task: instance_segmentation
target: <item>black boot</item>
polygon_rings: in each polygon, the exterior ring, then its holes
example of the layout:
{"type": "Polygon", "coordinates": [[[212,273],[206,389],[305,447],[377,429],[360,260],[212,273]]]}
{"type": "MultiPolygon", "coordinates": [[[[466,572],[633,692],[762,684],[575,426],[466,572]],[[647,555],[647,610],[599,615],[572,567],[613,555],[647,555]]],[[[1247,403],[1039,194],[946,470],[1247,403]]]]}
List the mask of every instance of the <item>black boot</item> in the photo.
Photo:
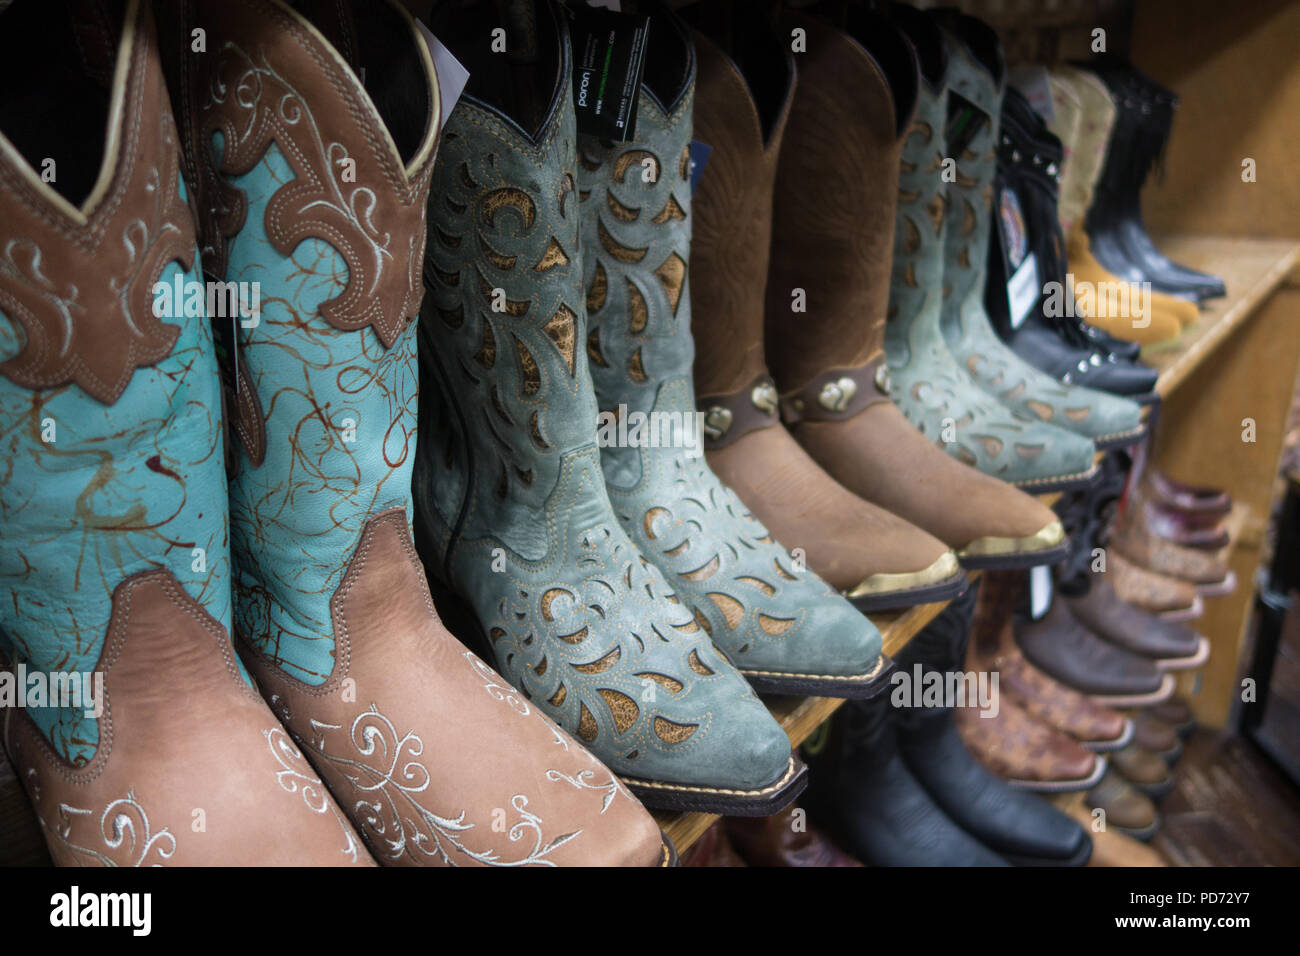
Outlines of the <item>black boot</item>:
{"type": "MultiPolygon", "coordinates": [[[[1092,841],[1081,825],[1039,797],[1015,789],[980,765],[965,747],[956,728],[951,708],[917,708],[902,712],[899,722],[898,746],[905,765],[943,811],[960,826],[1011,863],[1020,866],[1083,866],[1091,856],[1092,841]]],[[[962,669],[978,585],[952,603],[908,645],[897,659],[900,671],[911,674],[918,663],[923,670],[954,671],[962,669]]]]}
{"type": "Polygon", "coordinates": [[[1062,144],[1019,91],[1011,87],[1005,95],[1001,117],[994,199],[995,219],[994,240],[990,242],[986,307],[995,330],[1022,359],[1062,381],[1130,397],[1144,403],[1155,401],[1156,372],[1114,349],[1105,348],[1101,337],[1088,335],[1089,326],[1070,316],[1051,314],[1049,297],[1042,295],[1023,319],[1012,315],[1007,283],[1019,267],[1037,269],[1036,289],[1051,281],[1064,288],[1066,268],[1063,237],[1057,215],[1059,167],[1062,161],[1062,144]]]}
{"type": "Polygon", "coordinates": [[[1170,135],[1177,97],[1119,58],[1101,58],[1085,66],[1097,74],[1106,85],[1117,108],[1115,124],[1102,173],[1085,223],[1094,255],[1101,264],[1121,278],[1135,282],[1149,281],[1155,290],[1197,301],[1225,295],[1223,279],[1178,265],[1160,253],[1146,231],[1141,218],[1140,192],[1152,168],[1158,165],[1170,135]]]}
{"type": "Polygon", "coordinates": [[[804,748],[811,771],[811,784],[802,801],[813,817],[844,847],[865,863],[884,866],[1004,866],[1006,861],[964,830],[944,812],[906,766],[899,751],[896,717],[887,694],[870,701],[849,701],[836,715],[825,738],[804,748]]]}

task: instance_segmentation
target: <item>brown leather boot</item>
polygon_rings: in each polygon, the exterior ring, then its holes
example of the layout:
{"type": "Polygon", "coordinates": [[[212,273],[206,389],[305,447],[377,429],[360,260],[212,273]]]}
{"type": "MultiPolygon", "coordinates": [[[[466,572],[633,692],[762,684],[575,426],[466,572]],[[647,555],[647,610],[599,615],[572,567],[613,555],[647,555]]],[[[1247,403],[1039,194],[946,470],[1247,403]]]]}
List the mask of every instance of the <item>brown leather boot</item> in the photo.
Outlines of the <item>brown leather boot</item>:
{"type": "Polygon", "coordinates": [[[963,743],[985,767],[1019,789],[1041,792],[1063,792],[1088,789],[1100,779],[1107,766],[1107,760],[1085,748],[1070,737],[1035,719],[1007,697],[1001,697],[996,715],[984,717],[978,707],[971,705],[955,708],[955,718],[963,743]]]}
{"type": "Polygon", "coordinates": [[[955,550],[964,567],[1008,568],[1052,563],[1065,555],[1065,533],[1055,515],[1030,495],[959,461],[938,448],[904,417],[892,400],[883,349],[903,137],[912,120],[919,74],[911,44],[892,24],[851,7],[844,32],[818,19],[792,14],[785,26],[807,31],[808,53],[799,58],[799,79],[777,170],[771,264],[767,286],[765,343],[784,421],[811,458],[853,493],[928,531],[955,550]]]}
{"type": "Polygon", "coordinates": [[[1098,833],[1111,830],[1136,840],[1145,841],[1150,840],[1158,830],[1160,822],[1157,810],[1151,799],[1136,789],[1113,769],[1106,772],[1099,783],[1086,794],[1082,809],[1090,820],[1104,826],[1104,830],[1092,830],[1095,842],[1098,833]]]}
{"type": "Polygon", "coordinates": [[[714,148],[693,201],[695,217],[690,275],[696,354],[694,374],[699,407],[705,414],[705,445],[710,466],[784,546],[806,556],[806,565],[865,611],[951,598],[965,589],[965,578],[952,551],[940,540],[847,490],[818,466],[779,422],[777,393],[767,369],[763,341],[763,291],[767,281],[774,181],[777,161],[794,94],[794,66],[788,47],[747,22],[729,42],[739,45],[741,61],[764,64],[762,83],[755,80],[756,98],[736,62],[718,43],[696,30],[698,69],[694,136],[714,148]]]}
{"type": "Polygon", "coordinates": [[[1164,619],[1122,600],[1109,577],[1102,573],[1093,573],[1086,579],[1088,591],[1077,595],[1061,593],[1059,598],[1067,604],[1071,613],[1080,623],[1111,644],[1151,660],[1160,670],[1178,670],[1199,667],[1208,659],[1210,649],[1209,640],[1186,625],[1164,619]]]}
{"type": "Polygon", "coordinates": [[[1116,593],[1123,602],[1136,606],[1167,621],[1182,622],[1198,619],[1204,612],[1203,599],[1194,586],[1188,582],[1146,569],[1126,559],[1119,549],[1113,548],[1107,551],[1107,572],[1110,576],[1116,593]]]}
{"type": "Polygon", "coordinates": [[[1173,789],[1174,783],[1169,766],[1161,756],[1142,747],[1135,742],[1111,755],[1111,767],[1131,784],[1151,799],[1158,800],[1166,795],[1173,789]]]}
{"type": "Polygon", "coordinates": [[[6,92],[0,113],[0,418],[4,431],[0,488],[0,686],[19,687],[18,705],[2,708],[4,745],[29,796],[55,864],[68,866],[374,865],[314,770],[238,666],[229,635],[231,578],[219,376],[206,308],[189,308],[157,290],[202,290],[194,221],[180,179],[180,154],[149,3],[130,0],[84,18],[84,5],[20,4],[4,13],[0,41],[6,92]],[[52,694],[24,700],[39,674],[52,694]],[[45,101],[57,87],[69,102],[45,101]]]}
{"type": "Polygon", "coordinates": [[[1149,709],[1140,709],[1133,714],[1134,733],[1133,742],[1138,746],[1160,756],[1172,766],[1182,753],[1182,741],[1174,725],[1161,719],[1149,709]]]}
{"type": "Polygon", "coordinates": [[[1187,582],[1195,587],[1197,592],[1205,597],[1229,595],[1236,587],[1235,575],[1214,552],[1180,545],[1156,534],[1151,525],[1149,513],[1140,500],[1128,500],[1116,521],[1110,540],[1111,548],[1145,569],[1187,582]]]}
{"type": "Polygon", "coordinates": [[[264,306],[258,323],[240,328],[239,470],[231,482],[231,534],[240,571],[233,616],[248,669],[381,863],[389,865],[663,865],[673,857],[653,820],[614,773],[448,632],[435,610],[409,524],[418,404],[435,400],[419,391],[416,318],[425,292],[421,279],[426,221],[441,121],[440,91],[428,48],[411,17],[397,3],[304,2],[292,8],[278,0],[193,0],[176,28],[184,39],[201,26],[209,51],[184,60],[188,147],[198,181],[205,268],[224,281],[260,281],[264,306]],[[210,148],[218,130],[225,141],[219,159],[210,148]]]}
{"type": "Polygon", "coordinates": [[[826,836],[807,821],[805,811],[792,807],[780,813],[765,818],[723,818],[727,833],[737,851],[749,866],[762,867],[861,867],[860,862],[840,849],[826,836]]]}
{"type": "Polygon", "coordinates": [[[1013,628],[1014,607],[1019,595],[1018,575],[1013,572],[989,572],[980,582],[967,664],[972,670],[994,672],[999,675],[999,690],[1003,697],[1022,707],[1030,716],[1071,737],[1094,752],[1105,752],[1126,746],[1134,736],[1133,722],[1119,713],[1098,703],[1088,696],[1056,681],[1027,661],[1014,641],[1013,628]]]}

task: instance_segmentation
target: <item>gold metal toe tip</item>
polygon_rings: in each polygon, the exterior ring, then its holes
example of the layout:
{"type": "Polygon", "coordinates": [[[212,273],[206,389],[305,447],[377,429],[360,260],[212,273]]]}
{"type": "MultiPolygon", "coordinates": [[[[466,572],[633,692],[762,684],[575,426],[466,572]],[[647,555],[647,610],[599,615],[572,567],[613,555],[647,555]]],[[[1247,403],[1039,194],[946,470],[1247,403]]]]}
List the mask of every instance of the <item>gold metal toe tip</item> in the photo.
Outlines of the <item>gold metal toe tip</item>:
{"type": "Polygon", "coordinates": [[[920,571],[895,573],[883,573],[872,575],[844,594],[851,599],[877,594],[913,590],[939,583],[959,574],[961,570],[957,555],[951,551],[946,551],[928,567],[920,571]]]}
{"type": "Polygon", "coordinates": [[[991,556],[1052,550],[1062,544],[1066,537],[1065,530],[1060,520],[1054,520],[1032,535],[1018,538],[991,536],[978,538],[957,552],[959,556],[965,558],[991,556]]]}

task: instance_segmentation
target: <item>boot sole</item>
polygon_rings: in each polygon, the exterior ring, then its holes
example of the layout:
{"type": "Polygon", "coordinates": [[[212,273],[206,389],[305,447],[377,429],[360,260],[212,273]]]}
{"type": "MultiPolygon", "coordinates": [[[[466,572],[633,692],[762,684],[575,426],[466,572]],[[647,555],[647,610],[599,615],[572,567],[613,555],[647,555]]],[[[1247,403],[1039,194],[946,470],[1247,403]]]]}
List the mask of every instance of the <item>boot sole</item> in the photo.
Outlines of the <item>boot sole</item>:
{"type": "Polygon", "coordinates": [[[1081,867],[1087,864],[1092,855],[1093,845],[1090,838],[1082,842],[1084,843],[1070,858],[1040,857],[1002,852],[998,854],[1015,867],[1081,867]]]}
{"type": "Polygon", "coordinates": [[[873,670],[869,673],[851,676],[761,672],[739,669],[756,693],[767,695],[813,696],[858,700],[872,700],[889,691],[890,678],[896,669],[894,662],[882,654],[873,670]]]}
{"type": "Polygon", "coordinates": [[[1192,655],[1180,658],[1169,658],[1155,659],[1153,662],[1158,670],[1169,671],[1192,669],[1200,666],[1207,661],[1210,653],[1210,643],[1207,637],[1198,636],[1198,651],[1192,655]]]}
{"type": "Polygon", "coordinates": [[[1145,795],[1153,801],[1158,801],[1169,795],[1174,788],[1175,783],[1172,774],[1158,783],[1151,784],[1138,782],[1128,778],[1124,778],[1132,787],[1145,795]]]}
{"type": "Polygon", "coordinates": [[[661,828],[662,854],[660,863],[658,864],[660,868],[675,868],[680,866],[680,861],[678,853],[673,842],[661,828]]]}
{"type": "Polygon", "coordinates": [[[1130,719],[1125,717],[1125,727],[1120,737],[1106,741],[1079,741],[1082,746],[1096,753],[1104,753],[1122,749],[1132,741],[1135,731],[1134,722],[1130,719]]]}
{"type": "Polygon", "coordinates": [[[1162,703],[1172,697],[1176,686],[1175,678],[1171,675],[1166,673],[1162,678],[1161,685],[1157,690],[1143,694],[1119,695],[1087,694],[1092,700],[1102,705],[1114,708],[1139,707],[1162,703]]]}
{"type": "Polygon", "coordinates": [[[1158,816],[1149,826],[1138,829],[1111,824],[1111,828],[1118,833],[1132,838],[1144,843],[1148,842],[1155,836],[1159,829],[1161,824],[1160,818],[1158,816]]]}
{"type": "Polygon", "coordinates": [[[1199,619],[1204,613],[1204,603],[1199,592],[1191,606],[1158,612],[1156,612],[1159,618],[1173,622],[1184,622],[1199,619]]]}
{"type": "Polygon", "coordinates": [[[902,609],[922,604],[955,599],[965,593],[969,583],[967,576],[960,572],[945,580],[916,588],[898,591],[876,593],[853,598],[846,597],[855,608],[864,613],[902,609]]]}
{"type": "Polygon", "coordinates": [[[958,553],[958,560],[962,567],[969,570],[1015,570],[1060,563],[1069,556],[1069,539],[1061,544],[1048,550],[1021,552],[993,555],[977,555],[965,557],[958,553]]]}
{"type": "Polygon", "coordinates": [[[1208,584],[1197,584],[1196,587],[1199,594],[1204,597],[1215,597],[1228,595],[1236,591],[1237,583],[1235,573],[1229,570],[1227,576],[1220,581],[1208,584]]]}
{"type": "Polygon", "coordinates": [[[788,807],[806,789],[808,782],[808,769],[796,755],[791,754],[786,772],[777,781],[765,787],[751,790],[719,788],[619,777],[629,790],[649,809],[679,812],[699,812],[733,816],[756,817],[770,816],[788,807]]]}
{"type": "Polygon", "coordinates": [[[1131,446],[1137,443],[1147,436],[1148,430],[1147,425],[1143,425],[1138,428],[1128,432],[1094,438],[1094,444],[1098,451],[1104,451],[1131,446]]]}
{"type": "Polygon", "coordinates": [[[1074,474],[1009,482],[1016,487],[1035,495],[1084,489],[1093,485],[1099,473],[1099,467],[1094,463],[1087,471],[1074,474]]]}
{"type": "Polygon", "coordinates": [[[1097,765],[1093,772],[1086,778],[1080,780],[1060,781],[1030,781],[1011,778],[1007,779],[1008,785],[1016,789],[1029,792],[1057,793],[1089,790],[1099,782],[1107,769],[1108,763],[1107,759],[1099,756],[1096,761],[1097,765]]]}

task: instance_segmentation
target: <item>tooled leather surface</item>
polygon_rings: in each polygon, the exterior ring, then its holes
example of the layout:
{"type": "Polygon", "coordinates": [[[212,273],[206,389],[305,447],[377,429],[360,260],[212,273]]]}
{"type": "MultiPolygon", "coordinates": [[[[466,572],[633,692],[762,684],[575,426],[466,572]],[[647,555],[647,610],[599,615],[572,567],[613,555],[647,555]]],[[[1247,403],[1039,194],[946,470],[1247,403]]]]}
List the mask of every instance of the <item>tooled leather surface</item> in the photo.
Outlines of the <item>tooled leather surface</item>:
{"type": "Polygon", "coordinates": [[[896,401],[906,418],[957,460],[1008,481],[1025,482],[1088,472],[1091,466],[1092,442],[1007,408],[979,387],[950,352],[939,325],[945,288],[944,242],[948,229],[962,226],[949,222],[950,198],[941,177],[947,109],[947,89],[934,90],[921,82],[916,115],[903,141],[889,310],[884,342],[896,401]],[[952,424],[954,441],[943,442],[945,421],[952,424]]]}
{"type": "MultiPolygon", "coordinates": [[[[10,159],[0,157],[0,357],[7,358],[0,380],[0,648],[32,670],[93,671],[103,650],[114,588],[133,573],[164,567],[221,625],[229,624],[229,558],[224,500],[225,488],[218,379],[208,323],[201,314],[154,318],[153,283],[197,282],[192,223],[178,171],[176,137],[146,13],[139,19],[126,79],[119,152],[109,190],[84,226],[76,226],[19,180],[10,159]]],[[[74,766],[84,766],[95,756],[98,725],[79,708],[42,707],[27,711],[54,752],[74,766]]]]}
{"type": "Polygon", "coordinates": [[[709,643],[691,614],[629,540],[609,503],[596,444],[596,403],[588,367],[586,306],[579,263],[576,129],[568,82],[536,144],[472,98],[463,98],[449,119],[434,178],[426,278],[430,284],[422,321],[426,336],[425,367],[457,414],[426,448],[430,473],[441,466],[460,473],[463,503],[422,486],[417,493],[424,522],[456,529],[446,559],[446,574],[475,610],[504,676],[617,772],[633,777],[715,786],[762,787],[780,776],[788,764],[789,742],[737,673],[709,643]],[[492,311],[494,289],[503,310],[492,311]]]}
{"type": "MultiPolygon", "coordinates": [[[[419,306],[423,293],[419,272],[425,240],[425,199],[433,162],[427,161],[409,175],[385,138],[380,120],[357,80],[308,30],[305,21],[268,0],[195,0],[197,23],[220,39],[202,70],[193,120],[197,133],[195,169],[208,210],[201,220],[204,259],[216,275],[228,271],[231,239],[247,227],[250,215],[264,220],[267,240],[286,259],[305,240],[327,242],[346,268],[341,282],[316,307],[323,321],[340,330],[373,329],[385,347],[392,347],[419,306]],[[253,210],[242,190],[232,182],[260,166],[273,142],[293,173],[262,210],[253,210]],[[222,144],[219,155],[205,147],[219,134],[222,144]]],[[[426,92],[437,103],[436,89],[431,81],[426,92]]]]}
{"type": "Polygon", "coordinates": [[[976,706],[955,707],[955,721],[963,742],[976,758],[990,770],[1003,778],[1046,783],[1087,779],[1095,769],[1097,757],[1070,738],[1037,720],[1008,699],[1002,698],[996,716],[986,718],[976,706]]]}
{"type": "Polygon", "coordinates": [[[287,678],[269,659],[255,653],[249,663],[274,708],[354,821],[374,857],[384,865],[658,865],[662,851],[658,828],[615,776],[440,626],[430,599],[424,571],[414,551],[404,510],[391,508],[368,521],[341,587],[331,600],[341,661],[327,684],[312,688],[287,678]],[[440,741],[474,739],[471,750],[442,747],[440,741]]]}
{"type": "Polygon", "coordinates": [[[1121,600],[1153,613],[1190,609],[1195,605],[1197,597],[1196,587],[1187,582],[1148,570],[1127,560],[1118,550],[1112,548],[1107,551],[1108,572],[1111,576],[1111,581],[1121,600]]]}
{"type": "Polygon", "coordinates": [[[768,364],[782,394],[799,389],[817,375],[833,367],[852,369],[864,365],[882,350],[901,143],[897,137],[893,100],[886,80],[871,57],[855,40],[819,20],[792,14],[785,26],[807,31],[807,53],[799,57],[799,78],[779,164],[774,195],[772,259],[767,286],[765,333],[768,364]],[[791,293],[797,288],[806,292],[806,311],[794,312],[791,293]]]}
{"type": "Polygon", "coordinates": [[[1107,695],[1155,692],[1161,685],[1161,675],[1150,661],[1108,643],[1086,628],[1075,619],[1064,602],[1056,600],[1041,619],[1016,621],[1015,637],[1027,659],[1053,677],[1084,693],[1107,695]]]}
{"type": "Polygon", "coordinates": [[[948,55],[947,88],[967,100],[983,113],[984,121],[955,160],[956,180],[948,188],[948,202],[952,215],[945,238],[944,265],[945,296],[941,321],[945,339],[954,356],[977,383],[1011,409],[1091,438],[1126,434],[1140,429],[1140,407],[1133,401],[1075,385],[1066,385],[1023,361],[994,332],[984,306],[989,241],[991,237],[991,202],[1004,80],[996,80],[958,37],[945,29],[943,36],[948,55]]]}
{"type": "Polygon", "coordinates": [[[769,266],[773,190],[785,127],[793,101],[794,83],[765,142],[758,113],[742,75],[727,55],[703,33],[691,32],[699,61],[694,121],[695,137],[713,148],[693,202],[691,265],[694,277],[691,294],[695,317],[695,387],[700,396],[731,394],[749,385],[756,377],[767,372],[763,346],[764,298],[769,266]]]}
{"type": "MultiPolygon", "coordinates": [[[[861,675],[877,665],[882,642],[875,626],[813,574],[797,566],[730,489],[722,485],[697,450],[694,458],[682,447],[604,447],[600,455],[611,500],[623,526],[638,548],[662,571],[719,648],[741,670],[804,675],[861,675]]],[[[584,239],[584,266],[590,329],[588,353],[598,402],[605,411],[629,410],[692,418],[696,406],[691,380],[691,301],[685,279],[690,254],[691,210],[688,164],[693,83],[669,115],[646,90],[639,101],[636,141],[607,148],[587,139],[580,149],[579,181],[584,239]],[[658,174],[648,183],[640,171],[648,160],[658,174]]]]}
{"type": "Polygon", "coordinates": [[[1122,552],[1125,557],[1149,570],[1195,584],[1215,584],[1223,581],[1228,575],[1230,569],[1213,553],[1182,546],[1152,534],[1144,504],[1139,499],[1128,502],[1118,518],[1111,539],[1111,546],[1122,552]]]}
{"type": "Polygon", "coordinates": [[[63,866],[260,865],[373,865],[314,770],[245,679],[230,646],[227,629],[184,592],[168,570],[152,570],[131,575],[114,590],[111,622],[97,669],[104,677],[101,743],[90,763],[75,767],[46,743],[26,710],[6,709],[3,740],[30,798],[55,863],[63,866]],[[184,714],[184,730],[178,730],[177,714],[184,714]]]}

